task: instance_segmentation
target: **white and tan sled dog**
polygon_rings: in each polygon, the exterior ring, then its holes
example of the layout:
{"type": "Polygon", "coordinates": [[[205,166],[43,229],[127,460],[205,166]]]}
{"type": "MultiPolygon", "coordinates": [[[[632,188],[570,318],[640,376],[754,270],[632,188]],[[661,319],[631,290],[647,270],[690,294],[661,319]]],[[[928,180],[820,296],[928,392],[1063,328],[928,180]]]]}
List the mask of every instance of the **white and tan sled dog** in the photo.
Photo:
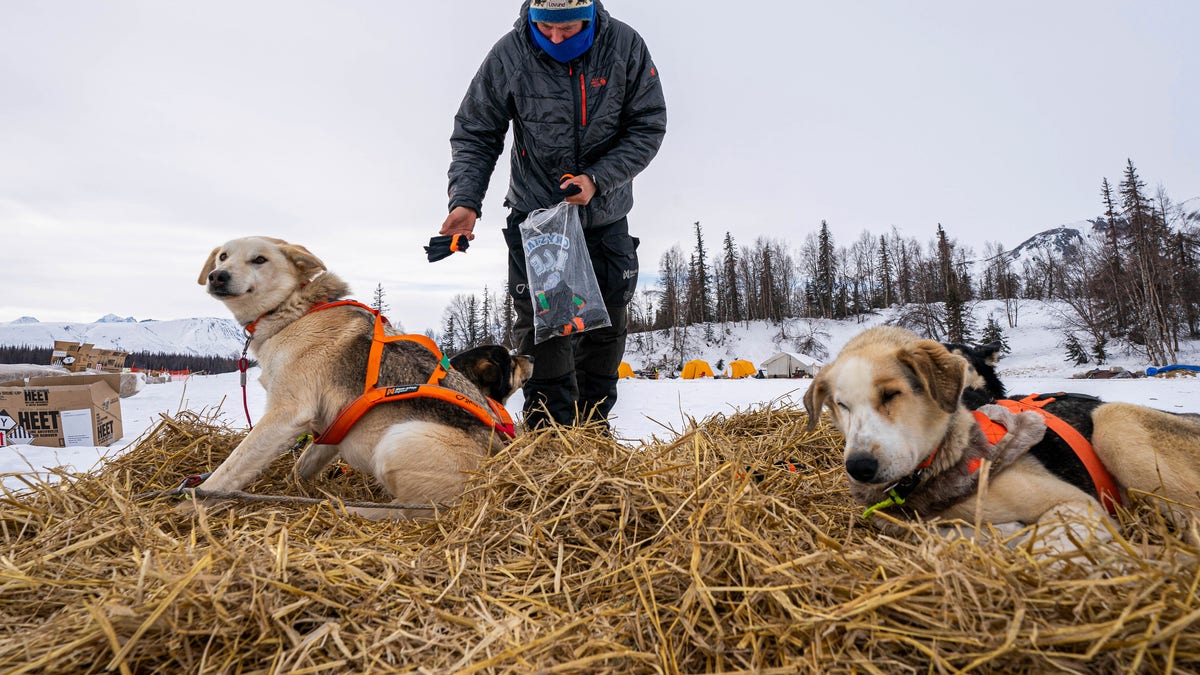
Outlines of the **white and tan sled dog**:
{"type": "MultiPolygon", "coordinates": [[[[338,302],[348,295],[349,287],[305,247],[266,237],[238,238],[215,248],[205,262],[198,279],[210,295],[223,302],[251,337],[248,347],[262,368],[260,381],[268,394],[264,413],[245,438],[200,486],[210,492],[242,489],[305,433],[318,438],[297,460],[296,473],[308,480],[339,455],[354,469],[374,476],[391,494],[397,504],[444,504],[460,494],[468,473],[476,470],[489,453],[505,446],[509,439],[486,417],[498,409],[487,401],[489,397],[501,402],[527,379],[533,367],[527,357],[511,356],[500,347],[478,348],[454,357],[451,368],[424,336],[375,343],[376,315],[360,304],[338,302]],[[368,390],[369,359],[378,376],[378,384],[410,392],[406,399],[369,406],[336,444],[320,443],[336,418],[368,390]],[[411,391],[433,382],[432,392],[444,396],[413,395],[411,391]]],[[[418,512],[382,508],[355,510],[366,517],[405,517],[418,512]]],[[[395,332],[380,321],[378,331],[391,336],[395,332]]]]}
{"type": "Polygon", "coordinates": [[[983,380],[963,356],[907,330],[884,326],[867,330],[849,341],[833,362],[821,370],[803,398],[811,429],[826,406],[845,439],[844,461],[852,495],[867,508],[865,518],[880,510],[902,518],[949,519],[990,524],[1007,533],[1035,523],[1046,536],[1046,545],[1059,550],[1071,548],[1070,539],[1091,536],[1101,541],[1111,538],[1105,513],[1134,490],[1160,497],[1163,510],[1183,538],[1200,545],[1200,423],[1193,416],[1177,415],[1127,403],[1104,403],[1092,397],[1076,396],[1081,402],[1066,401],[1060,408],[1091,442],[1092,474],[1083,472],[1086,452],[1072,451],[1058,438],[1062,422],[1034,408],[1045,407],[1045,397],[1008,400],[1001,395],[972,411],[963,402],[964,387],[983,388],[983,380]],[[986,489],[979,489],[981,476],[987,474],[986,489]]]}

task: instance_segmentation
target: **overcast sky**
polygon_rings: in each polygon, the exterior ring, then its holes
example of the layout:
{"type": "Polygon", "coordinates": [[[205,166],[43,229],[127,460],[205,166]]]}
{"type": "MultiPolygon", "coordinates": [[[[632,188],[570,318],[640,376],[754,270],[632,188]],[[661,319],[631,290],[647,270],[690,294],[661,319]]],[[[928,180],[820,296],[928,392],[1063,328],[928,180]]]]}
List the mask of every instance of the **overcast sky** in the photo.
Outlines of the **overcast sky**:
{"type": "MultiPolygon", "coordinates": [[[[501,235],[508,158],[502,156],[470,251],[430,265],[422,249],[446,214],[446,174],[453,115],[482,58],[517,17],[518,0],[374,1],[0,0],[0,229],[2,236],[0,322],[30,315],[44,321],[92,321],[109,312],[144,320],[229,315],[195,281],[210,249],[236,236],[267,235],[305,244],[367,301],[382,283],[392,319],[414,333],[436,326],[452,295],[499,288],[506,269],[501,235]]],[[[658,158],[635,182],[636,204],[630,220],[647,274],[672,243],[692,247],[692,223],[699,221],[714,252],[727,230],[740,245],[762,236],[787,239],[795,248],[824,218],[839,245],[849,245],[864,230],[930,239],[939,221],[959,243],[981,252],[986,241],[1012,247],[1038,231],[1100,214],[1100,179],[1118,180],[1129,157],[1152,189],[1162,183],[1177,202],[1200,195],[1200,3],[1195,0],[1051,0],[999,2],[860,0],[854,2],[609,0],[605,7],[644,35],[660,71],[668,105],[668,133],[658,158]]]]}

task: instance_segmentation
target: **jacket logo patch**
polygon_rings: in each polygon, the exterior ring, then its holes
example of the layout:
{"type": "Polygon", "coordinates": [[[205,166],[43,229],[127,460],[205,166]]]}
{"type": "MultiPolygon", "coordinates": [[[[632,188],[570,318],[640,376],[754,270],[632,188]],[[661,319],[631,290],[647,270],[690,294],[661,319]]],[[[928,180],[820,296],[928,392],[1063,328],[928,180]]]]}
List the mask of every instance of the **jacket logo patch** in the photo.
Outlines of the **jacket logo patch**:
{"type": "Polygon", "coordinates": [[[603,86],[607,84],[607,79],[604,77],[593,77],[590,84],[592,88],[598,88],[603,86]]]}

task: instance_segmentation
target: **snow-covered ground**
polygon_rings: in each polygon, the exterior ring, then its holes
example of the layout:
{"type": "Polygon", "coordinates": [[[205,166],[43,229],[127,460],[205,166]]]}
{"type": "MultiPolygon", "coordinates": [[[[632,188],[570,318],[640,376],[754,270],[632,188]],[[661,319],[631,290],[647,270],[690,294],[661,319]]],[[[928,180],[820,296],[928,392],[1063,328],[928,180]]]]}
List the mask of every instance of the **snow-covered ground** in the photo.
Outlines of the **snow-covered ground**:
{"type": "MultiPolygon", "coordinates": [[[[714,414],[746,410],[773,401],[798,406],[810,380],[768,379],[637,380],[622,380],[619,400],[612,414],[618,437],[632,440],[668,437],[685,428],[689,419],[701,420],[714,414]]],[[[191,377],[189,381],[147,385],[138,394],[121,400],[124,437],[108,448],[75,447],[62,449],[22,446],[0,448],[0,473],[39,471],[49,467],[68,466],[77,471],[86,471],[107,453],[120,453],[164,415],[183,409],[214,411],[219,408],[226,421],[234,426],[245,426],[238,373],[191,377]]],[[[1067,390],[1101,396],[1107,400],[1135,402],[1169,411],[1200,413],[1200,382],[1199,378],[1078,380],[1055,377],[1006,377],[1006,381],[1012,393],[1023,393],[1067,390]]],[[[247,389],[251,417],[256,421],[262,414],[266,394],[257,383],[257,371],[252,368],[247,389]]],[[[519,392],[508,404],[512,411],[520,411],[522,398],[519,392]]],[[[3,483],[12,486],[20,485],[15,477],[8,476],[3,483]]]]}
{"type": "MultiPolygon", "coordinates": [[[[1173,412],[1200,413],[1200,377],[1088,380],[1069,377],[1089,369],[1065,363],[1055,306],[1042,303],[1024,303],[1017,328],[1004,330],[1011,351],[1000,363],[999,371],[1011,394],[1056,391],[1070,391],[1098,395],[1106,400],[1134,402],[1173,412]]],[[[730,414],[772,402],[799,406],[810,379],[704,379],[622,380],[613,417],[616,434],[632,443],[655,436],[666,438],[685,428],[689,419],[700,420],[718,413],[730,414]]],[[[94,466],[102,456],[123,451],[164,415],[181,410],[220,410],[228,424],[239,426],[246,424],[238,373],[192,376],[188,381],[145,385],[140,393],[121,400],[124,437],[108,448],[44,448],[28,446],[0,448],[0,473],[40,471],[48,467],[67,466],[82,472],[94,466]]],[[[687,358],[703,358],[713,364],[739,357],[759,362],[779,350],[795,350],[786,340],[779,341],[780,327],[762,323],[734,327],[715,345],[702,341],[703,329],[691,328],[687,358]]],[[[884,313],[865,322],[823,322],[817,327],[828,336],[829,353],[834,354],[854,335],[868,327],[886,321],[891,315],[884,313]]],[[[258,371],[250,370],[247,390],[250,415],[256,421],[262,414],[266,394],[257,383],[258,371]]],[[[1138,374],[1148,365],[1135,356],[1116,354],[1105,367],[1118,365],[1138,374]]],[[[980,303],[975,309],[977,324],[981,326],[990,312],[1004,324],[1002,303],[980,303]]],[[[1200,344],[1191,343],[1181,352],[1181,363],[1200,363],[1200,344]]],[[[655,357],[649,351],[634,353],[632,336],[628,359],[636,369],[655,357]]],[[[510,410],[519,412],[523,398],[519,393],[509,401],[510,410]]],[[[795,321],[787,329],[792,336],[808,327],[795,321]]],[[[3,479],[8,486],[20,485],[14,476],[3,479]]]]}

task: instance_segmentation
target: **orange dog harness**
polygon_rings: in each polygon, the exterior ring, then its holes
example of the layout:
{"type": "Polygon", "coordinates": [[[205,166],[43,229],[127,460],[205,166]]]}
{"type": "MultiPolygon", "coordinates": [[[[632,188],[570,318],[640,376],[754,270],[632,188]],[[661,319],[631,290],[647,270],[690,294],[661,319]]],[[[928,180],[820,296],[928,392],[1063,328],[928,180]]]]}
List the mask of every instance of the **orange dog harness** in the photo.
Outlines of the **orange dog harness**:
{"type": "MultiPolygon", "coordinates": [[[[1032,394],[1020,400],[997,400],[996,403],[1018,414],[1025,411],[1033,411],[1043,415],[1047,428],[1055,433],[1067,443],[1085,467],[1094,484],[1099,501],[1111,515],[1115,515],[1116,509],[1122,502],[1116,483],[1097,455],[1091,443],[1077,430],[1062,419],[1043,408],[1056,399],[1051,395],[1032,394]]],[[[1007,433],[1005,427],[976,410],[975,416],[989,443],[994,444],[1007,433]]]]}
{"type": "Polygon", "coordinates": [[[439,385],[450,368],[449,361],[433,341],[424,335],[409,334],[401,335],[387,335],[385,331],[386,320],[379,311],[356,301],[344,300],[314,306],[308,313],[340,306],[354,306],[367,311],[375,317],[372,343],[367,366],[363,394],[343,408],[328,427],[314,439],[314,443],[332,445],[340,443],[352,427],[368,410],[381,403],[417,398],[433,398],[451,403],[467,411],[498,433],[511,439],[515,437],[515,427],[509,414],[500,403],[486,397],[487,409],[466,395],[439,385]],[[416,342],[429,350],[439,362],[426,383],[414,385],[378,386],[379,373],[385,344],[402,340],[416,342]]]}

